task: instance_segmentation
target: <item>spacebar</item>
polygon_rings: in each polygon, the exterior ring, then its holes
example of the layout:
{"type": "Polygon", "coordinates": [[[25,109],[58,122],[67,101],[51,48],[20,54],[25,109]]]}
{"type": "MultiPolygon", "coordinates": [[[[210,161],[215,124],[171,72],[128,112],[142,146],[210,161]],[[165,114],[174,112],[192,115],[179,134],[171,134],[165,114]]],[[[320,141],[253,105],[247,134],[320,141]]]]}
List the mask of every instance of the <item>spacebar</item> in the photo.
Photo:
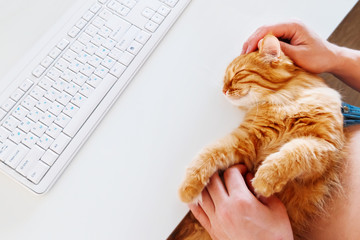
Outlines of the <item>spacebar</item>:
{"type": "Polygon", "coordinates": [[[100,102],[110,89],[116,81],[118,79],[110,74],[109,74],[102,80],[100,85],[96,88],[89,98],[86,100],[82,106],[64,129],[63,132],[69,136],[74,137],[75,135],[82,126],[87,119],[95,109],[100,102]]]}

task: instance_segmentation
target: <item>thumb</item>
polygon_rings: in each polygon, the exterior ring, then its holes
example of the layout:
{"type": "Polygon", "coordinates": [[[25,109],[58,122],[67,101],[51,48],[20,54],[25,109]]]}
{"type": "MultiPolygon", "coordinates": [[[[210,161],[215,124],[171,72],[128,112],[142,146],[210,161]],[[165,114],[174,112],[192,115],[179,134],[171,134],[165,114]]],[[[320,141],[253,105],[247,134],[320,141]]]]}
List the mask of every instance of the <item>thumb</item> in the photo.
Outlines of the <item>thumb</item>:
{"type": "Polygon", "coordinates": [[[259,200],[265,205],[271,209],[276,211],[277,210],[284,210],[285,208],[285,207],[282,202],[281,202],[279,198],[278,198],[274,195],[271,196],[266,198],[267,197],[260,196],[259,200]]]}
{"type": "Polygon", "coordinates": [[[292,59],[295,57],[297,51],[296,47],[298,47],[284,42],[280,41],[281,49],[284,53],[284,54],[292,59]]]}

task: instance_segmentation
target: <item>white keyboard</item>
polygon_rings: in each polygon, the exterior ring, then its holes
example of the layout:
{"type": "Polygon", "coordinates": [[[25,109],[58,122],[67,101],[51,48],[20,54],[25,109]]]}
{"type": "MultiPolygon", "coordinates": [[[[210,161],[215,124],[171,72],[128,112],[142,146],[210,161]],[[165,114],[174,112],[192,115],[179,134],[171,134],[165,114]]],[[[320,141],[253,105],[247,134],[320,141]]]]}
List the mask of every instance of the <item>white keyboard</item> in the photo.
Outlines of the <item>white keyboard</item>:
{"type": "Polygon", "coordinates": [[[191,0],[101,0],[95,1],[81,0],[74,8],[52,32],[55,33],[42,40],[43,45],[28,57],[29,61],[19,74],[12,80],[12,84],[5,89],[0,98],[0,169],[4,172],[36,193],[43,193],[48,190],[66,167],[101,119],[124,89],[145,60],[191,0]]]}

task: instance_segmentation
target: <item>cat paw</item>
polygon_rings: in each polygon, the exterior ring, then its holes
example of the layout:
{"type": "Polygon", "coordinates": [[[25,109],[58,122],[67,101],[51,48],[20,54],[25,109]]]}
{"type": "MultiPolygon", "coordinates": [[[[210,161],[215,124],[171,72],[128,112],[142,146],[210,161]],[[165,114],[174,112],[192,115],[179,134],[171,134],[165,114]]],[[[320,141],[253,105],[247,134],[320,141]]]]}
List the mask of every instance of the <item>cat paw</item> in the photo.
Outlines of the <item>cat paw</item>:
{"type": "Polygon", "coordinates": [[[266,197],[269,197],[275,193],[280,192],[286,184],[288,180],[282,179],[280,179],[279,175],[275,172],[273,170],[260,167],[252,181],[252,184],[254,188],[256,194],[266,197]]]}
{"type": "Polygon", "coordinates": [[[206,184],[203,184],[196,176],[192,176],[192,177],[187,176],[183,183],[181,185],[179,189],[179,194],[180,200],[186,203],[196,202],[200,197],[202,195],[200,195],[206,184]]]}

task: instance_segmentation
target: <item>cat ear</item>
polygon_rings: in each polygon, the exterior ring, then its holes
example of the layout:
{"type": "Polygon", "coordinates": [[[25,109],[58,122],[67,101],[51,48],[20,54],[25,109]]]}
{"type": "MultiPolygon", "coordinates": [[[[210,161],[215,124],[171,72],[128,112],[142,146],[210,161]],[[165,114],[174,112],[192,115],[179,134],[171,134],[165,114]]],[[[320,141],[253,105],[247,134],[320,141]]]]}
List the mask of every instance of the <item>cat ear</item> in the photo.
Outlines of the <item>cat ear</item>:
{"type": "Polygon", "coordinates": [[[268,56],[272,58],[274,58],[274,60],[278,60],[281,54],[281,49],[279,40],[274,36],[272,35],[267,35],[262,39],[258,42],[259,53],[264,56],[268,56]]]}

